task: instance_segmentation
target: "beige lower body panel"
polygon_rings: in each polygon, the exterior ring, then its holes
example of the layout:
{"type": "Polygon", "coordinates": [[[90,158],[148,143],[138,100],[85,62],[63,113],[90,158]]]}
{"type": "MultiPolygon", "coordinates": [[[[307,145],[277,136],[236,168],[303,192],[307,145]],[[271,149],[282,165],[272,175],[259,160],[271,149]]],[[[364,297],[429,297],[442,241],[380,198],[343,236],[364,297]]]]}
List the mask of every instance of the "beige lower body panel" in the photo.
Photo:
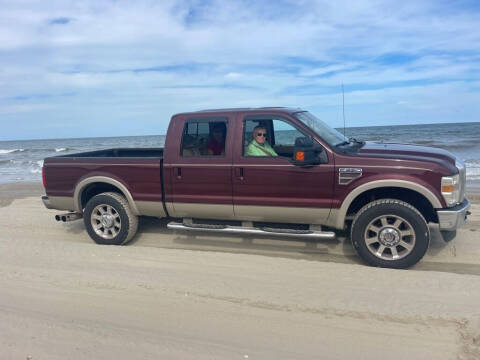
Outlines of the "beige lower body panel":
{"type": "MultiPolygon", "coordinates": [[[[185,218],[194,218],[247,221],[257,221],[287,223],[316,224],[336,227],[336,209],[308,208],[294,207],[264,206],[240,205],[235,206],[224,204],[172,203],[166,203],[167,210],[172,217],[185,218]]],[[[141,201],[135,201],[135,204],[138,209],[140,215],[147,216],[157,217],[161,218],[166,216],[163,204],[159,202],[141,201]]],[[[74,202],[72,197],[49,197],[53,209],[74,211],[74,202]]]]}
{"type": "Polygon", "coordinates": [[[54,196],[50,196],[48,197],[50,205],[52,209],[63,210],[74,211],[75,208],[74,201],[73,197],[54,196]]]}
{"type": "Polygon", "coordinates": [[[265,206],[260,206],[242,205],[236,206],[217,204],[176,203],[166,206],[171,216],[181,218],[197,218],[226,220],[255,221],[289,223],[318,224],[326,224],[330,209],[307,208],[291,207],[265,206]]]}
{"type": "Polygon", "coordinates": [[[258,221],[288,223],[311,224],[325,224],[330,213],[330,209],[318,208],[285,207],[272,206],[234,205],[235,220],[258,221]]]}
{"type": "Polygon", "coordinates": [[[208,219],[231,220],[235,220],[235,217],[233,213],[233,205],[223,204],[210,204],[188,203],[173,203],[173,206],[168,206],[167,208],[171,216],[181,218],[199,218],[208,219]],[[171,209],[174,212],[170,213],[171,209]]]}
{"type": "Polygon", "coordinates": [[[337,221],[339,216],[339,209],[331,209],[329,216],[325,224],[325,225],[330,227],[335,228],[342,230],[345,227],[344,220],[340,223],[337,221]]]}
{"type": "Polygon", "coordinates": [[[330,209],[309,208],[289,207],[267,206],[262,206],[240,205],[236,206],[217,204],[175,203],[173,204],[167,204],[167,210],[172,217],[185,218],[197,218],[227,220],[252,221],[274,222],[283,223],[319,224],[325,225],[329,216],[330,209]]]}
{"type": "MultiPolygon", "coordinates": [[[[140,215],[146,216],[161,217],[166,217],[165,211],[161,202],[141,201],[136,201],[135,204],[138,210],[140,215]]],[[[62,210],[75,211],[75,206],[73,197],[66,197],[48,196],[50,207],[53,209],[62,210]]]]}
{"type": "Polygon", "coordinates": [[[135,201],[136,206],[140,215],[145,216],[159,217],[160,218],[166,217],[166,214],[162,202],[142,201],[135,201]]]}

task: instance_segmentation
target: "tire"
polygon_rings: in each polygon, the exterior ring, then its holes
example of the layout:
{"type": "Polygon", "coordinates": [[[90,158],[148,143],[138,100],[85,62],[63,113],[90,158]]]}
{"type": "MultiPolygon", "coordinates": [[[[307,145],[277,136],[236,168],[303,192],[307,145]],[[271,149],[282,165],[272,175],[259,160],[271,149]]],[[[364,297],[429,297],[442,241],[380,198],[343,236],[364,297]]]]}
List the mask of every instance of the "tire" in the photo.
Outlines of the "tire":
{"type": "Polygon", "coordinates": [[[399,269],[411,267],[422,259],[429,246],[430,236],[428,225],[421,213],[408,203],[394,199],[380,199],[372,202],[361,208],[354,218],[351,229],[351,241],[359,256],[369,265],[399,269]]]}
{"type": "Polygon", "coordinates": [[[85,208],[83,218],[86,229],[89,235],[97,244],[108,245],[123,245],[130,241],[136,233],[138,228],[138,217],[133,214],[125,197],[117,193],[107,192],[95,196],[89,200],[85,208]]]}

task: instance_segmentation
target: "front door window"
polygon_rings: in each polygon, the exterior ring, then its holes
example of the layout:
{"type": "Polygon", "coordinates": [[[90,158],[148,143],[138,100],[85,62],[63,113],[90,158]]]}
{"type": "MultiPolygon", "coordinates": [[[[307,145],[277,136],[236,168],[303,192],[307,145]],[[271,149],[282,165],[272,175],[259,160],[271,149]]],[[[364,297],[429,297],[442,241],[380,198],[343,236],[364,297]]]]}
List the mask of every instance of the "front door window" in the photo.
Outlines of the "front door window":
{"type": "Polygon", "coordinates": [[[293,159],[295,140],[300,137],[305,137],[305,135],[288,122],[282,119],[261,119],[247,118],[244,123],[244,141],[243,156],[248,157],[254,156],[261,157],[281,157],[293,159]]]}

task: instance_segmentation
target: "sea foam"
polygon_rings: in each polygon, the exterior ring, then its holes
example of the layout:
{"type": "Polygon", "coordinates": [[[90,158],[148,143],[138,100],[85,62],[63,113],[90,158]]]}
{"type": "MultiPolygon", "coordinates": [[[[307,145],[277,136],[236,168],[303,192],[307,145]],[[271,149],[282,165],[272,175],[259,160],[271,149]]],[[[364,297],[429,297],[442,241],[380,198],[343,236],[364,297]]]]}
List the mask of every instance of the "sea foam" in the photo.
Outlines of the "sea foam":
{"type": "Polygon", "coordinates": [[[0,155],[2,154],[6,154],[18,152],[22,152],[26,150],[22,149],[0,149],[0,155]]]}

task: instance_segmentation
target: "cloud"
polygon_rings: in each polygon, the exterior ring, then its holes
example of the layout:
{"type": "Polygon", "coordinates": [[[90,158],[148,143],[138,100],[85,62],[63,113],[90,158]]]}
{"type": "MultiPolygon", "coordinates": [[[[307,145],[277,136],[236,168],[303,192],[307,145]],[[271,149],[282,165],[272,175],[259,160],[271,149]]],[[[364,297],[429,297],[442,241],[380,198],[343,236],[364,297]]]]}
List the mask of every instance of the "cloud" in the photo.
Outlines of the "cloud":
{"type": "Polygon", "coordinates": [[[73,20],[72,19],[65,17],[57,17],[59,18],[54,18],[48,21],[48,24],[53,25],[64,25],[69,23],[73,20]]]}
{"type": "Polygon", "coordinates": [[[225,75],[225,78],[235,80],[233,79],[237,79],[241,77],[242,75],[240,73],[234,72],[230,72],[225,75]]]}
{"type": "MultiPolygon", "coordinates": [[[[38,137],[50,137],[60,120],[74,130],[72,135],[95,136],[91,129],[111,130],[111,125],[101,125],[119,118],[116,130],[121,134],[157,133],[165,131],[171,113],[214,107],[283,105],[305,107],[319,113],[335,127],[342,85],[344,83],[350,118],[357,126],[418,120],[424,122],[447,121],[475,121],[479,112],[480,50],[480,10],[467,2],[407,1],[396,3],[389,1],[317,1],[189,0],[97,2],[92,0],[81,2],[56,0],[51,2],[0,2],[0,91],[5,109],[21,108],[18,114],[13,111],[3,112],[2,123],[20,123],[27,127],[42,117],[44,129],[38,137]],[[459,102],[465,110],[459,110],[459,102]]],[[[16,126],[2,128],[1,138],[21,137],[16,126]]]]}

